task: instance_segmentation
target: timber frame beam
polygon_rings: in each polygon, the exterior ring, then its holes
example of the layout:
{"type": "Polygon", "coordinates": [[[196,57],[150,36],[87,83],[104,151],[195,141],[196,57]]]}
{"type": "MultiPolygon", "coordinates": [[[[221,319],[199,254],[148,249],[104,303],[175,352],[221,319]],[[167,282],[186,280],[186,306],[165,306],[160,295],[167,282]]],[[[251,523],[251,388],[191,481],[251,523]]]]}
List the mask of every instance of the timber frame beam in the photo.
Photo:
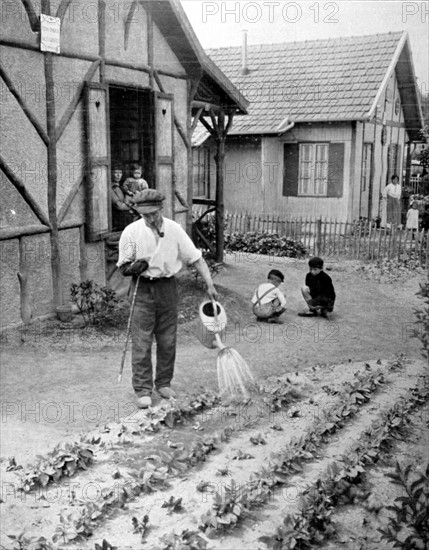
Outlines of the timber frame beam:
{"type": "Polygon", "coordinates": [[[216,262],[223,262],[224,256],[224,195],[225,173],[225,144],[227,135],[232,125],[235,112],[230,112],[226,113],[222,110],[215,111],[210,108],[209,113],[212,125],[211,126],[204,117],[200,117],[200,122],[209,132],[213,138],[216,144],[216,153],[215,157],[216,167],[216,185],[215,208],[216,248],[216,262]],[[225,125],[225,116],[229,117],[225,125]]]}

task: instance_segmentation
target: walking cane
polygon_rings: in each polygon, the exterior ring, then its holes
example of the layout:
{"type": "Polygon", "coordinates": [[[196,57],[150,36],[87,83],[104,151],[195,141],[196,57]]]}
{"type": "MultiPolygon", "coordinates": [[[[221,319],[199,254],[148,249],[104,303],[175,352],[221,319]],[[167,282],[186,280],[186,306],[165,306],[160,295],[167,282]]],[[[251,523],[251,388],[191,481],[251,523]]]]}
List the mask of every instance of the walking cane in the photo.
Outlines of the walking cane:
{"type": "Polygon", "coordinates": [[[138,275],[132,299],[127,327],[126,339],[122,355],[119,373],[118,378],[118,383],[122,382],[122,375],[124,367],[126,354],[131,330],[131,323],[135,304],[138,287],[140,279],[140,275],[138,275]]]}

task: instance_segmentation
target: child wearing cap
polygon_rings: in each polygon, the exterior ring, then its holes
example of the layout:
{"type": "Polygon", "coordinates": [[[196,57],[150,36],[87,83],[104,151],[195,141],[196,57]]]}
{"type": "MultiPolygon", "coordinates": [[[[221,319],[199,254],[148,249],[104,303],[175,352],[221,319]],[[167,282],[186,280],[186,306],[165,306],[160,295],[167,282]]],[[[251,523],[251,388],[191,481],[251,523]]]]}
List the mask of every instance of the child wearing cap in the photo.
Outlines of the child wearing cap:
{"type": "Polygon", "coordinates": [[[336,296],[331,277],[323,271],[323,267],[324,263],[322,258],[317,257],[309,259],[310,272],[306,275],[305,284],[301,289],[302,294],[310,310],[297,314],[300,316],[318,316],[327,317],[327,314],[333,311],[336,296]]]}
{"type": "Polygon", "coordinates": [[[258,322],[265,321],[272,323],[281,323],[279,318],[286,309],[286,299],[284,295],[278,288],[284,281],[284,275],[278,270],[274,269],[269,272],[267,277],[269,282],[261,284],[256,289],[252,298],[253,310],[258,322]]]}

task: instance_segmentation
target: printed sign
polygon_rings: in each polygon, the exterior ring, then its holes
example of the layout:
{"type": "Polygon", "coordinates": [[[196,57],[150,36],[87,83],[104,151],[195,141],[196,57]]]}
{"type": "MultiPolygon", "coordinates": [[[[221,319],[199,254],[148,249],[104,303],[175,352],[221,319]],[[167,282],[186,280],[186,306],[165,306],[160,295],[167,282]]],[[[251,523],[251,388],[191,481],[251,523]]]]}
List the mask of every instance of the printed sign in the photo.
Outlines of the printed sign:
{"type": "Polygon", "coordinates": [[[61,21],[60,18],[54,17],[49,16],[42,13],[40,17],[41,29],[41,35],[40,47],[41,51],[46,51],[55,53],[60,54],[60,25],[61,21]]]}

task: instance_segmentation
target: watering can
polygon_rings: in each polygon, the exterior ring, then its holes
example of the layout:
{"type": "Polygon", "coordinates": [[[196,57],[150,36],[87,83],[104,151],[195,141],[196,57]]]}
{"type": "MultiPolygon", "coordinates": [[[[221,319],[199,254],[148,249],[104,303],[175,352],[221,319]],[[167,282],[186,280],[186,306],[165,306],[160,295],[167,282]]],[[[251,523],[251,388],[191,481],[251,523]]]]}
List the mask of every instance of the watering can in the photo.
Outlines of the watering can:
{"type": "Polygon", "coordinates": [[[205,347],[213,349],[218,347],[216,335],[220,339],[224,334],[227,323],[227,316],[224,308],[218,301],[205,301],[199,305],[199,317],[198,332],[197,334],[200,341],[205,347]]]}

